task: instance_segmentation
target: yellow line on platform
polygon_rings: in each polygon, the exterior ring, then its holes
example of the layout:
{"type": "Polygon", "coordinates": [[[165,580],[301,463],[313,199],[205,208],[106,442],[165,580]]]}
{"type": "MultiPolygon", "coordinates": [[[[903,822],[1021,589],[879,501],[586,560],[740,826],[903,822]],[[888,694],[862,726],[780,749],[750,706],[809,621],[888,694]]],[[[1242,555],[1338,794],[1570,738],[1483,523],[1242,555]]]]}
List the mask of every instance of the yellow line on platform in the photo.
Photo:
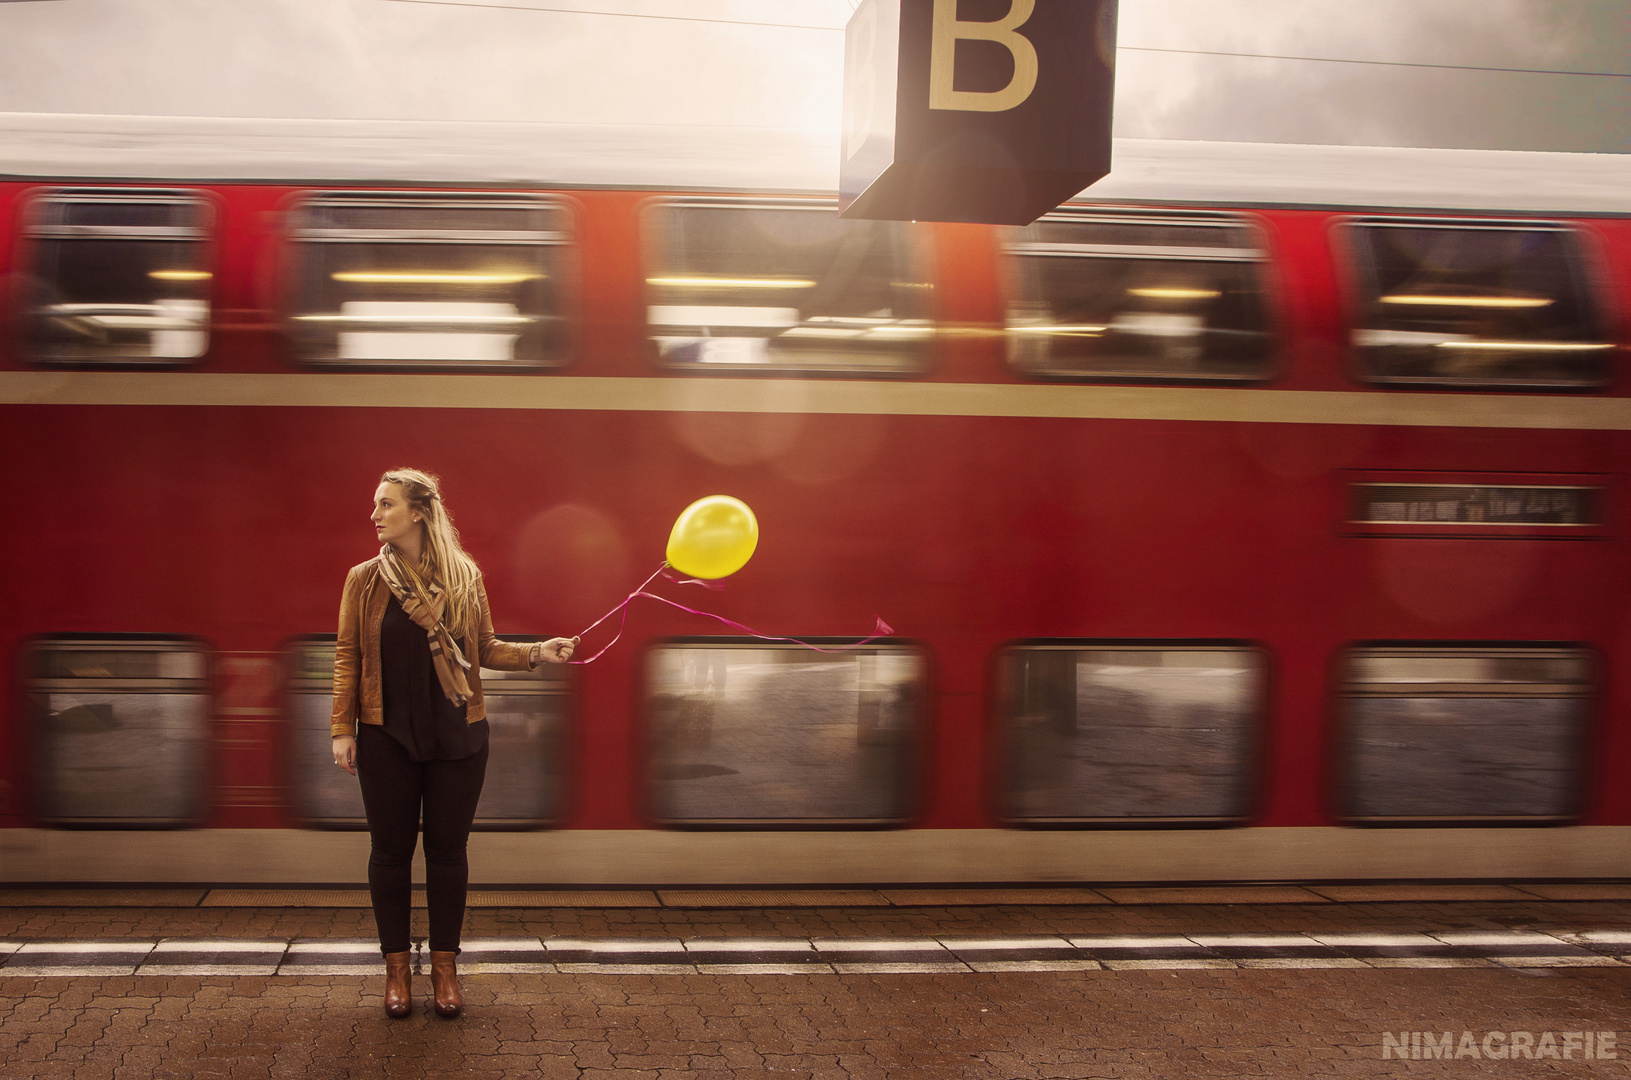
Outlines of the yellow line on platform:
{"type": "Polygon", "coordinates": [[[704,890],[660,890],[658,895],[665,907],[699,909],[716,908],[821,907],[888,907],[891,902],[878,892],[864,889],[848,890],[837,889],[807,890],[740,890],[708,889],[704,890]]]}
{"type": "Polygon", "coordinates": [[[197,907],[205,894],[202,888],[183,889],[23,888],[0,888],[0,908],[19,907],[197,907]]]}
{"type": "Polygon", "coordinates": [[[1500,885],[1456,884],[1428,885],[1361,884],[1333,886],[1310,886],[1311,890],[1332,901],[1345,902],[1393,901],[1400,900],[1424,902],[1486,900],[1533,901],[1537,895],[1515,887],[1500,885]]]}
{"type": "MultiPolygon", "coordinates": [[[[653,892],[644,890],[473,890],[467,894],[467,906],[474,908],[653,908],[662,906],[653,892]]],[[[370,895],[366,889],[319,889],[313,890],[268,888],[264,889],[211,889],[201,902],[201,907],[359,908],[371,907],[370,895]]],[[[418,908],[426,907],[426,890],[417,887],[413,893],[413,905],[418,908]]]]}
{"type": "MultiPolygon", "coordinates": [[[[913,888],[837,889],[524,890],[476,889],[467,895],[470,908],[564,909],[642,908],[713,909],[1016,906],[1282,904],[1499,901],[1525,903],[1545,901],[1631,901],[1631,882],[1560,882],[1513,884],[1416,883],[1153,886],[1002,887],[930,886],[913,888]]],[[[149,908],[182,907],[229,908],[366,908],[371,905],[367,889],[304,889],[300,888],[202,889],[23,888],[0,888],[0,907],[149,908]]],[[[425,907],[425,890],[414,889],[414,907],[425,907]]]]}

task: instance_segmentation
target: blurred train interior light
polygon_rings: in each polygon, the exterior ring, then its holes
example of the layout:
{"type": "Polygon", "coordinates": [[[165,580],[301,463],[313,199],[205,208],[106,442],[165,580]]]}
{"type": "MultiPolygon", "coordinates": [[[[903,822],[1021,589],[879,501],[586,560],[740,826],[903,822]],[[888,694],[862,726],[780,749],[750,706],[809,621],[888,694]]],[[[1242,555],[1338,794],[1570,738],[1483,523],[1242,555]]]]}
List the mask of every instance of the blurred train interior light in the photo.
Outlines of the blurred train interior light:
{"type": "Polygon", "coordinates": [[[1467,340],[1439,342],[1437,347],[1451,347],[1469,349],[1502,350],[1573,351],[1596,351],[1615,348],[1611,343],[1522,341],[1501,341],[1467,340]]]}
{"type": "MultiPolygon", "coordinates": [[[[514,360],[515,333],[371,330],[342,332],[339,336],[341,358],[357,360],[397,360],[430,359],[499,362],[514,360]]],[[[351,301],[343,303],[339,315],[298,316],[303,320],[365,324],[380,326],[427,325],[442,327],[477,326],[489,327],[526,325],[533,320],[518,313],[513,305],[484,303],[351,301]]]]}
{"type": "Polygon", "coordinates": [[[1221,290],[1205,288],[1160,287],[1137,287],[1127,289],[1128,295],[1150,299],[1196,300],[1203,299],[1215,299],[1222,295],[1221,290]]]}
{"type": "Polygon", "coordinates": [[[448,272],[340,271],[331,274],[331,279],[339,282],[385,284],[515,284],[543,279],[544,275],[530,272],[448,272]]]}
{"type": "Polygon", "coordinates": [[[1446,306],[1500,308],[1536,308],[1551,305],[1555,299],[1547,297],[1503,297],[1401,294],[1380,297],[1379,302],[1388,304],[1430,306],[1446,306]]]}
{"type": "Polygon", "coordinates": [[[661,287],[688,288],[740,288],[793,289],[812,288],[818,283],[814,280],[802,279],[770,278],[689,277],[661,277],[647,279],[648,284],[661,287]]]}

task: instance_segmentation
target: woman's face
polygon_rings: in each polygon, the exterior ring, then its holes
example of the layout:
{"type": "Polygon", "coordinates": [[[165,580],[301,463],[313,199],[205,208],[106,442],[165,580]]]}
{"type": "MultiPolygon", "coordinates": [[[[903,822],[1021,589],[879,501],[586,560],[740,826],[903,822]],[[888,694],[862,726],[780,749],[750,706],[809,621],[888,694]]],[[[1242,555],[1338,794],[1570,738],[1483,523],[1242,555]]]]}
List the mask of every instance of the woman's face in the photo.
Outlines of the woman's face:
{"type": "Polygon", "coordinates": [[[412,510],[399,484],[382,482],[376,490],[371,518],[376,528],[376,535],[382,544],[386,543],[401,547],[404,541],[417,536],[421,527],[418,514],[412,510]]]}

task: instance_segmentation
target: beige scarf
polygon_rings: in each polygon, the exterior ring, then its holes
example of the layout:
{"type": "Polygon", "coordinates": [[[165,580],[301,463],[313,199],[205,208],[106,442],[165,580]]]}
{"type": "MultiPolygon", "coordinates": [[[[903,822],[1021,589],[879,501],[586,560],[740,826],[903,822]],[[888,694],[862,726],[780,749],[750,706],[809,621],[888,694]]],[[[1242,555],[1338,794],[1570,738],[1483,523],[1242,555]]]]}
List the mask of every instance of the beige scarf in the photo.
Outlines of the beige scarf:
{"type": "Polygon", "coordinates": [[[456,705],[464,704],[472,695],[464,673],[471,665],[463,656],[455,640],[441,620],[448,599],[446,593],[434,584],[426,582],[400,555],[390,544],[382,547],[378,561],[386,583],[409,617],[427,632],[433,664],[444,693],[456,705]]]}

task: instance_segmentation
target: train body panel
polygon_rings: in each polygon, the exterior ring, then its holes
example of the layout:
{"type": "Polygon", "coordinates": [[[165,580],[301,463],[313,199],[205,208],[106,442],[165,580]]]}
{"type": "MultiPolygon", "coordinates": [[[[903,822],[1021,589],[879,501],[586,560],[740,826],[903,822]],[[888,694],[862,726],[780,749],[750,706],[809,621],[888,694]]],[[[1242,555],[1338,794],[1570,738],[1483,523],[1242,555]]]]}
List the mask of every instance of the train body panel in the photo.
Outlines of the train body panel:
{"type": "MultiPolygon", "coordinates": [[[[0,270],[12,284],[0,368],[0,437],[27,520],[2,545],[14,575],[0,638],[8,669],[0,800],[0,880],[302,880],[355,878],[363,865],[352,820],[313,812],[310,754],[297,719],[322,693],[305,657],[331,633],[345,569],[371,556],[368,496],[382,469],[411,463],[442,474],[466,544],[483,567],[499,633],[532,638],[577,632],[657,567],[673,516],[695,498],[724,491],[753,506],[764,535],[754,559],[717,592],[666,584],[669,595],[773,635],[853,642],[887,620],[885,643],[823,668],[656,603],[635,601],[622,642],[554,688],[557,712],[516,722],[555,731],[551,808],[478,825],[474,878],[490,882],[659,883],[1623,876],[1631,872],[1631,793],[1614,779],[1631,766],[1626,499],[1631,427],[1624,363],[1631,292],[1631,228],[1593,161],[1572,189],[1550,157],[1198,147],[1191,162],[1143,146],[1101,213],[1159,231],[1211,210],[1259,238],[1268,351],[1250,378],[1036,372],[1011,359],[1029,324],[1013,313],[1023,244],[983,226],[914,226],[935,300],[922,367],[890,372],[686,368],[653,339],[656,244],[653,211],[683,196],[652,183],[614,182],[587,153],[540,190],[571,237],[558,271],[566,329],[548,363],[518,372],[378,361],[348,366],[293,355],[300,267],[293,222],[317,192],[500,188],[437,157],[359,186],[367,162],[337,162],[322,184],[266,175],[266,156],[226,130],[166,175],[144,141],[121,171],[5,166],[50,177],[0,182],[0,270]],[[1389,206],[1385,227],[1492,221],[1535,251],[1566,230],[1586,301],[1492,292],[1477,304],[1593,307],[1599,333],[1539,346],[1609,358],[1577,385],[1478,384],[1454,372],[1421,387],[1372,381],[1351,336],[1368,302],[1353,222],[1374,220],[1389,206]],[[183,363],[45,362],[27,342],[38,252],[67,234],[36,226],[41,201],[60,191],[182,190],[209,206],[208,349],[183,363]],[[166,732],[164,714],[119,703],[141,693],[205,718],[185,772],[193,807],[125,821],[63,764],[65,750],[120,728],[166,732]],[[791,715],[835,702],[847,720],[812,720],[772,764],[746,759],[791,715]],[[123,647],[169,653],[121,689],[111,657],[123,647]],[[1123,760],[1129,787],[1112,806],[1089,790],[1123,760]],[[849,785],[863,808],[823,811],[817,788],[849,785]],[[1419,187],[1378,179],[1405,162],[1432,165],[1419,187]],[[1473,797],[1484,767],[1496,777],[1487,806],[1473,797]],[[1205,162],[1234,161],[1234,173],[1196,178],[1205,162]],[[1441,776],[1449,802],[1418,796],[1441,776]]],[[[696,155],[670,186],[785,194],[816,173],[730,170],[696,155]]],[[[1195,317],[1156,312],[1112,323],[1190,364],[1195,317]]],[[[1460,348],[1516,349],[1485,330],[1460,348]]],[[[1129,243],[1070,250],[1121,258],[1129,243]]],[[[1057,318],[1049,334],[1099,336],[1057,318]]],[[[60,322],[89,317],[54,299],[60,322]]]]}

